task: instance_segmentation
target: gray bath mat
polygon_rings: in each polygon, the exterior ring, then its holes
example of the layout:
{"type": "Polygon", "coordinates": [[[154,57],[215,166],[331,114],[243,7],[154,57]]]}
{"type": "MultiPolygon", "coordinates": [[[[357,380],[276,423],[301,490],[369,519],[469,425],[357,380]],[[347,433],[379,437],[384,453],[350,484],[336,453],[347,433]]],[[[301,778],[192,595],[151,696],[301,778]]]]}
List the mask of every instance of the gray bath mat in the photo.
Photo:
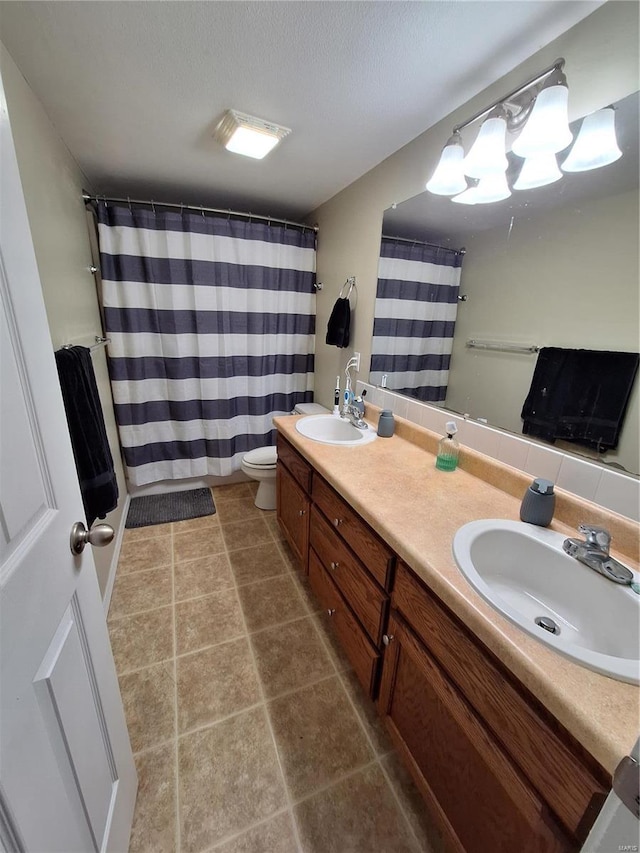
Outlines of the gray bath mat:
{"type": "Polygon", "coordinates": [[[216,510],[210,490],[206,488],[132,498],[130,504],[125,527],[129,529],[191,519],[215,514],[216,510]]]}

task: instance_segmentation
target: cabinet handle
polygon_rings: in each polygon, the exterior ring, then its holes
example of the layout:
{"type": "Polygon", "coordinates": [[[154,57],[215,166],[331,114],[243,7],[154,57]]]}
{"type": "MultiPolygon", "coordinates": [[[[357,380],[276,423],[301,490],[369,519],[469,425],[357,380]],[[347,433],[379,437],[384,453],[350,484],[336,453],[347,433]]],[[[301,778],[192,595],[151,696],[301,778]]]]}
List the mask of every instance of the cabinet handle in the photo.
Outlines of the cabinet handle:
{"type": "Polygon", "coordinates": [[[333,562],[333,560],[330,564],[331,569],[335,571],[335,570],[339,568],[339,562],[333,562]]]}
{"type": "Polygon", "coordinates": [[[327,610],[328,617],[329,615],[330,617],[334,615],[336,611],[335,612],[335,608],[331,608],[327,610]]]}
{"type": "Polygon", "coordinates": [[[298,515],[301,517],[305,515],[306,514],[306,510],[302,509],[298,511],[298,515]]]}
{"type": "Polygon", "coordinates": [[[333,523],[334,527],[338,527],[343,523],[343,519],[338,518],[334,518],[333,523]]]}
{"type": "Polygon", "coordinates": [[[382,638],[383,643],[385,646],[389,646],[390,644],[394,639],[394,635],[390,635],[384,634],[382,638]]]}

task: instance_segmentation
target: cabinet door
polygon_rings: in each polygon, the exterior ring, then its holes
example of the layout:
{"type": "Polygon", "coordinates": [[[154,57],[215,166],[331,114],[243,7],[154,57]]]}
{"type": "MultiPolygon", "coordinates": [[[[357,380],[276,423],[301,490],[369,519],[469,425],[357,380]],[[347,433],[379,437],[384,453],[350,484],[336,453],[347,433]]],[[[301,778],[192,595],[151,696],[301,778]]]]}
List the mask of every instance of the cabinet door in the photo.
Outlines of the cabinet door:
{"type": "Polygon", "coordinates": [[[284,465],[280,461],[277,466],[277,518],[291,548],[298,560],[302,569],[306,573],[308,569],[309,519],[310,500],[284,465]]]}
{"type": "Polygon", "coordinates": [[[499,852],[546,853],[573,850],[573,845],[567,841],[546,808],[488,732],[462,696],[451,684],[427,651],[398,616],[394,612],[389,623],[388,635],[391,639],[385,654],[379,704],[393,738],[405,758],[451,849],[471,853],[499,852]]]}

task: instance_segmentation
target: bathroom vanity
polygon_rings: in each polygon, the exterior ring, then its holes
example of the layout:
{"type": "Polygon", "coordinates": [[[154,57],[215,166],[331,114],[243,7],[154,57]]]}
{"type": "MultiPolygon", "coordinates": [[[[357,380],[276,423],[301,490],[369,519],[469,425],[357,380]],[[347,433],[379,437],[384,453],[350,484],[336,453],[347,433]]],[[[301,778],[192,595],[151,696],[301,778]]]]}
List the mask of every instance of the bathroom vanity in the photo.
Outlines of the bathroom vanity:
{"type": "MultiPolygon", "coordinates": [[[[516,518],[525,477],[468,451],[458,472],[436,472],[432,451],[436,436],[405,422],[393,439],[379,440],[362,449],[333,447],[306,440],[295,429],[295,418],[278,418],[278,521],[358,677],[377,708],[451,851],[559,851],[579,849],[608,791],[613,771],[636,737],[639,688],[601,676],[560,657],[520,631],[486,605],[461,575],[451,557],[451,540],[458,526],[481,516],[516,518]]],[[[634,529],[619,517],[609,517],[616,538],[633,548],[634,529]]],[[[574,508],[570,499],[560,502],[559,511],[573,522],[572,512],[599,512],[592,504],[574,508]]],[[[571,527],[554,522],[558,529],[571,533],[571,527]]]]}

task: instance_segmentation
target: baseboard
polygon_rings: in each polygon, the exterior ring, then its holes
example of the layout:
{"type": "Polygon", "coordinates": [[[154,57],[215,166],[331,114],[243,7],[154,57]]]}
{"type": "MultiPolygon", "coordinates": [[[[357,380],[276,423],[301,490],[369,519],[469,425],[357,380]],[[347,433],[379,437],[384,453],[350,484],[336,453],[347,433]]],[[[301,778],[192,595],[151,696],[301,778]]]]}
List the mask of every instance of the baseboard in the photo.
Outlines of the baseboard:
{"type": "Polygon", "coordinates": [[[109,608],[120,554],[125,530],[125,526],[131,497],[127,494],[121,515],[120,522],[116,535],[115,543],[103,600],[103,607],[106,619],[109,608]]]}

